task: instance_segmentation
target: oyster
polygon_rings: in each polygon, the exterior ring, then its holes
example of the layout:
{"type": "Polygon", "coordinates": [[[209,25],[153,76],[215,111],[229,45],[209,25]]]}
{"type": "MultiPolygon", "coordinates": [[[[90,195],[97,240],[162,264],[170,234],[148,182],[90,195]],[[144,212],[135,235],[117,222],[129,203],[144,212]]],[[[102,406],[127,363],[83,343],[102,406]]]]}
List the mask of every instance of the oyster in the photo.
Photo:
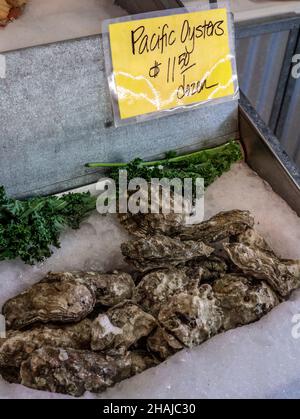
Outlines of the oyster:
{"type": "Polygon", "coordinates": [[[94,321],[92,327],[92,335],[91,348],[95,351],[104,351],[112,355],[124,353],[142,338],[148,336],[156,326],[156,319],[149,314],[144,312],[140,307],[129,301],[128,301],[109,310],[104,314],[100,314],[94,321]]]}
{"type": "Polygon", "coordinates": [[[127,231],[134,236],[141,238],[144,238],[148,236],[153,236],[157,234],[162,234],[168,236],[172,236],[178,233],[185,222],[185,216],[182,214],[174,214],[176,213],[164,214],[161,213],[157,214],[150,213],[148,214],[138,214],[134,215],[130,214],[119,214],[119,218],[120,222],[127,231]]]}
{"type": "Polygon", "coordinates": [[[234,328],[252,323],[257,321],[269,312],[279,304],[278,298],[269,285],[262,281],[256,281],[237,275],[224,275],[221,279],[217,280],[213,285],[214,294],[219,302],[224,314],[224,319],[223,326],[224,330],[229,330],[234,328]]]}
{"type": "Polygon", "coordinates": [[[26,331],[13,331],[8,333],[8,336],[0,346],[0,368],[14,368],[18,369],[23,361],[27,359],[31,353],[40,348],[46,346],[80,349],[89,349],[91,340],[91,321],[86,319],[79,323],[61,328],[53,326],[42,326],[38,328],[26,331]]]}
{"type": "Polygon", "coordinates": [[[50,273],[42,280],[29,289],[6,303],[3,308],[3,313],[6,318],[8,328],[21,329],[32,324],[39,322],[43,323],[56,322],[61,322],[63,323],[80,321],[93,311],[95,305],[100,304],[104,306],[111,307],[116,305],[123,301],[132,297],[133,292],[135,285],[132,278],[129,274],[118,272],[111,274],[104,274],[97,272],[64,272],[50,273]]]}
{"type": "Polygon", "coordinates": [[[159,235],[145,239],[140,239],[122,244],[121,248],[123,254],[126,258],[127,262],[133,264],[138,271],[145,272],[154,269],[167,268],[181,264],[189,260],[202,256],[208,257],[213,253],[214,249],[201,242],[191,241],[181,242],[180,240],[160,235],[159,235]]]}
{"type": "MultiPolygon", "coordinates": [[[[182,193],[178,194],[172,190],[170,193],[165,194],[164,190],[153,190],[150,184],[148,184],[149,187],[146,194],[142,194],[141,202],[148,202],[148,208],[149,212],[145,214],[138,213],[138,214],[127,213],[118,215],[121,225],[131,234],[136,237],[143,238],[160,234],[170,236],[177,234],[186,221],[187,209],[183,211],[182,193]],[[165,211],[164,208],[165,204],[164,197],[166,201],[170,203],[170,211],[165,211]],[[176,207],[181,208],[181,213],[176,212],[176,207]],[[154,213],[153,208],[155,208],[157,213],[154,213]]],[[[181,193],[182,186],[180,182],[180,189],[181,193]]]]}
{"type": "Polygon", "coordinates": [[[161,310],[158,317],[160,324],[180,342],[187,347],[193,347],[199,345],[208,339],[216,335],[221,328],[223,323],[223,317],[222,312],[214,295],[211,286],[204,284],[199,289],[199,295],[192,295],[186,292],[174,296],[161,310]]]}
{"type": "Polygon", "coordinates": [[[77,397],[81,396],[87,391],[95,393],[99,393],[119,382],[155,365],[155,362],[148,356],[144,356],[138,353],[127,353],[120,357],[112,357],[102,354],[86,351],[48,347],[44,347],[32,353],[28,360],[23,362],[21,368],[21,383],[26,386],[34,389],[59,393],[66,394],[77,397]]]}
{"type": "Polygon", "coordinates": [[[152,355],[145,351],[139,350],[134,350],[136,351],[127,352],[129,353],[125,354],[125,358],[126,360],[126,356],[130,359],[131,367],[131,371],[130,376],[133,376],[141,373],[146,370],[155,366],[159,365],[159,364],[158,360],[153,357],[152,355]]]}
{"type": "Polygon", "coordinates": [[[250,247],[241,243],[235,243],[231,244],[224,244],[224,248],[235,265],[246,274],[258,279],[266,281],[281,297],[288,297],[291,293],[291,292],[300,287],[300,260],[281,260],[269,252],[256,247],[250,247]]]}
{"type": "Polygon", "coordinates": [[[184,345],[180,342],[172,335],[162,328],[158,327],[153,334],[148,337],[147,344],[148,347],[151,352],[157,354],[160,358],[160,359],[164,360],[173,355],[179,351],[184,348],[184,345]]]}
{"type": "Polygon", "coordinates": [[[91,286],[95,288],[97,305],[98,304],[108,307],[112,307],[124,301],[132,298],[135,287],[134,281],[131,276],[127,273],[120,272],[116,272],[112,274],[89,273],[89,278],[91,282],[91,286]]]}
{"type": "Polygon", "coordinates": [[[21,384],[20,373],[20,369],[15,367],[10,367],[0,366],[0,376],[6,381],[11,384],[21,384]]]}
{"type": "Polygon", "coordinates": [[[67,278],[64,280],[44,280],[34,285],[24,292],[12,299],[6,302],[2,310],[3,315],[5,316],[8,329],[21,329],[38,322],[44,323],[53,322],[79,322],[92,312],[96,302],[95,294],[90,287],[71,278],[67,278]]]}
{"type": "Polygon", "coordinates": [[[188,277],[193,277],[201,271],[201,283],[210,283],[214,281],[227,272],[228,268],[226,261],[216,256],[213,255],[205,259],[204,257],[195,259],[187,262],[185,265],[185,271],[188,277]]]}
{"type": "Polygon", "coordinates": [[[266,251],[271,252],[274,256],[274,252],[272,249],[263,237],[255,230],[251,228],[249,228],[244,232],[237,236],[234,240],[235,242],[242,243],[246,245],[251,247],[254,246],[266,251]]]}
{"type": "Polygon", "coordinates": [[[127,273],[119,272],[117,271],[111,274],[105,274],[98,272],[71,272],[49,273],[43,281],[45,282],[58,281],[63,281],[71,279],[89,286],[95,293],[96,303],[108,307],[112,307],[127,299],[131,299],[135,285],[131,276],[127,273]]]}
{"type": "Polygon", "coordinates": [[[213,217],[209,220],[198,224],[183,227],[178,236],[183,240],[199,240],[207,244],[218,242],[232,236],[236,236],[244,232],[245,230],[254,226],[254,218],[248,211],[233,210],[235,211],[222,212],[213,217]]]}
{"type": "Polygon", "coordinates": [[[135,299],[137,303],[141,305],[145,311],[149,312],[156,317],[162,306],[175,294],[185,291],[195,293],[200,282],[201,276],[201,271],[196,272],[199,274],[193,277],[187,276],[184,268],[180,269],[173,268],[171,269],[160,270],[151,272],[145,276],[136,288],[135,299]]]}

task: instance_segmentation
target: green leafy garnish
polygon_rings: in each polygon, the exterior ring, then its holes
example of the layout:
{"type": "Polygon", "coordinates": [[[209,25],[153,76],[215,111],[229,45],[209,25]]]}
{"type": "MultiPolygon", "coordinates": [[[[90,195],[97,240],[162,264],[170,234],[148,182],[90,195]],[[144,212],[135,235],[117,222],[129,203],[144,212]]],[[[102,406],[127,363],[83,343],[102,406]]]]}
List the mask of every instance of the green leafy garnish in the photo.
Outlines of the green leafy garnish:
{"type": "Polygon", "coordinates": [[[8,198],[6,194],[3,186],[0,186],[0,261],[7,260],[13,260],[19,257],[27,264],[33,264],[36,262],[40,262],[51,256],[52,252],[51,246],[58,248],[60,247],[59,237],[62,231],[68,227],[78,229],[82,220],[96,207],[96,198],[87,193],[79,194],[68,194],[61,197],[49,197],[35,198],[22,201],[8,198]]]}
{"type": "Polygon", "coordinates": [[[206,187],[213,183],[220,176],[231,168],[232,164],[243,159],[243,155],[240,143],[236,141],[230,141],[224,145],[217,147],[200,151],[185,155],[179,156],[173,151],[167,153],[165,159],[161,160],[153,161],[148,162],[138,158],[129,163],[88,163],[86,166],[90,168],[111,168],[110,176],[118,185],[119,171],[127,169],[128,181],[134,178],[142,178],[149,181],[154,178],[160,179],[164,178],[171,179],[178,178],[182,180],[189,178],[193,179],[194,181],[198,178],[203,178],[206,187]]]}

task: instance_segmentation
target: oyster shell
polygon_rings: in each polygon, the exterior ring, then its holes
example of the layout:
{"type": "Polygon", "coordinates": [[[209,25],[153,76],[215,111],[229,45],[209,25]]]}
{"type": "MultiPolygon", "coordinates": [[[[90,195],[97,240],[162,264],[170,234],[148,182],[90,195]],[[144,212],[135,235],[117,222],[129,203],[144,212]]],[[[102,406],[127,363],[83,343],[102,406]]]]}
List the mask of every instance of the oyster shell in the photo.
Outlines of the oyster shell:
{"type": "Polygon", "coordinates": [[[269,312],[279,304],[278,297],[270,287],[269,285],[262,281],[254,281],[248,278],[236,275],[225,275],[213,284],[213,289],[215,296],[219,302],[224,314],[224,319],[223,326],[224,330],[229,330],[234,328],[252,323],[257,321],[269,312]]]}
{"type": "Polygon", "coordinates": [[[216,335],[221,328],[223,323],[223,314],[213,293],[211,286],[204,284],[199,289],[199,295],[192,295],[186,292],[174,296],[161,310],[158,317],[160,324],[180,342],[187,347],[193,347],[199,345],[208,339],[216,335]]]}
{"type": "Polygon", "coordinates": [[[131,299],[135,285],[131,276],[127,273],[117,271],[111,274],[105,274],[98,272],[66,272],[54,273],[50,272],[42,282],[63,281],[71,279],[77,282],[87,285],[95,292],[96,303],[108,307],[112,307],[127,299],[131,299]]]}
{"type": "Polygon", "coordinates": [[[148,236],[153,236],[159,234],[168,236],[172,236],[178,233],[185,222],[185,216],[182,214],[177,214],[173,213],[167,214],[156,214],[151,213],[147,214],[138,214],[134,215],[130,214],[119,214],[119,218],[120,222],[127,231],[134,236],[141,238],[144,238],[148,236]]]}
{"type": "Polygon", "coordinates": [[[162,328],[158,327],[153,334],[148,337],[147,341],[147,345],[150,351],[155,354],[159,356],[162,361],[173,355],[179,351],[184,348],[184,345],[180,342],[172,335],[162,328]]]}
{"type": "Polygon", "coordinates": [[[90,287],[71,278],[67,278],[64,280],[44,280],[34,285],[26,291],[6,302],[3,307],[2,312],[6,319],[8,329],[21,329],[35,323],[62,322],[78,322],[85,318],[94,308],[96,301],[94,293],[90,287]]]}
{"type": "Polygon", "coordinates": [[[56,322],[64,323],[80,321],[93,311],[95,305],[98,304],[109,307],[113,307],[123,301],[132,297],[135,285],[131,276],[126,273],[118,272],[111,274],[104,274],[97,272],[62,272],[50,273],[45,278],[21,294],[7,302],[3,308],[3,313],[6,318],[8,328],[21,329],[35,323],[39,322],[43,323],[56,322]]]}
{"type": "Polygon", "coordinates": [[[280,294],[281,297],[288,297],[291,293],[291,292],[300,287],[300,260],[281,260],[269,252],[256,247],[250,247],[241,243],[235,243],[231,244],[224,244],[224,248],[228,254],[233,263],[246,274],[258,279],[266,281],[271,286],[273,290],[280,294]]]}
{"type": "Polygon", "coordinates": [[[43,346],[48,346],[65,348],[84,349],[89,349],[91,340],[91,321],[86,319],[75,325],[66,326],[63,328],[44,326],[34,329],[22,332],[18,331],[9,332],[8,336],[0,346],[0,367],[5,368],[11,367],[15,368],[19,368],[22,362],[28,358],[31,353],[43,346]]]}
{"type": "Polygon", "coordinates": [[[104,314],[100,314],[94,321],[92,327],[92,335],[91,348],[95,351],[104,351],[112,355],[124,353],[142,338],[148,336],[156,326],[156,321],[154,317],[149,314],[144,312],[140,307],[129,301],[128,301],[109,310],[104,314]]]}
{"type": "Polygon", "coordinates": [[[122,244],[121,248],[123,254],[126,258],[127,262],[132,264],[138,270],[142,272],[146,272],[149,270],[163,268],[167,268],[178,265],[192,259],[202,256],[208,257],[213,253],[214,249],[201,242],[191,241],[181,242],[180,240],[160,235],[159,235],[145,239],[140,239],[122,244]]]}
{"type": "Polygon", "coordinates": [[[160,234],[171,236],[177,233],[185,223],[186,217],[188,210],[182,211],[179,213],[174,212],[174,208],[179,207],[181,210],[183,206],[182,198],[182,194],[179,195],[173,191],[166,195],[161,189],[161,193],[156,194],[152,189],[150,184],[148,184],[149,187],[146,194],[143,194],[141,199],[144,203],[148,201],[148,208],[149,212],[145,214],[140,213],[136,214],[127,213],[118,215],[121,225],[132,235],[136,237],[143,238],[160,234]],[[170,202],[170,208],[171,212],[165,213],[163,198],[170,202]],[[152,212],[153,207],[157,208],[157,214],[152,212]]]}
{"type": "Polygon", "coordinates": [[[21,384],[20,371],[20,369],[15,367],[1,367],[0,365],[0,376],[6,381],[11,384],[21,384]]]}
{"type": "Polygon", "coordinates": [[[254,218],[248,211],[233,210],[235,211],[222,212],[213,217],[209,220],[198,224],[183,227],[178,236],[183,240],[199,240],[207,244],[218,242],[232,236],[236,236],[244,232],[245,230],[254,226],[254,218]]]}
{"type": "Polygon", "coordinates": [[[234,240],[235,242],[242,243],[248,246],[253,247],[257,247],[263,250],[273,253],[273,255],[275,255],[274,251],[272,249],[266,241],[255,229],[249,228],[244,232],[237,236],[234,240]]]}
{"type": "Polygon", "coordinates": [[[170,269],[160,270],[151,272],[145,276],[136,288],[135,298],[136,302],[142,306],[144,310],[151,313],[152,315],[157,316],[161,308],[171,297],[177,293],[183,292],[185,291],[195,293],[201,280],[201,271],[196,272],[199,274],[192,277],[187,275],[185,268],[179,269],[174,268],[170,269]]]}
{"type": "Polygon", "coordinates": [[[153,357],[152,355],[145,351],[137,350],[129,352],[125,354],[125,358],[126,360],[126,356],[130,359],[131,367],[131,371],[130,376],[133,376],[141,373],[146,370],[155,366],[159,365],[159,364],[158,360],[153,357]]]}
{"type": "Polygon", "coordinates": [[[28,359],[22,363],[20,375],[21,375],[21,383],[25,386],[39,390],[67,394],[77,397],[81,396],[87,391],[95,393],[99,393],[119,382],[155,365],[155,362],[148,356],[144,356],[138,353],[127,353],[123,356],[114,358],[106,355],[87,351],[82,351],[71,349],[44,347],[32,353],[28,359]]]}
{"type": "Polygon", "coordinates": [[[120,272],[116,272],[112,274],[103,274],[92,272],[94,273],[89,273],[89,280],[91,281],[91,285],[95,288],[96,296],[96,303],[108,307],[113,307],[124,301],[132,298],[135,287],[135,284],[131,276],[127,273],[120,272]]]}
{"type": "Polygon", "coordinates": [[[211,283],[217,279],[223,274],[224,274],[228,271],[228,267],[226,261],[216,256],[213,255],[207,258],[199,258],[189,261],[185,265],[185,271],[188,277],[193,277],[201,272],[201,283],[211,283]]]}

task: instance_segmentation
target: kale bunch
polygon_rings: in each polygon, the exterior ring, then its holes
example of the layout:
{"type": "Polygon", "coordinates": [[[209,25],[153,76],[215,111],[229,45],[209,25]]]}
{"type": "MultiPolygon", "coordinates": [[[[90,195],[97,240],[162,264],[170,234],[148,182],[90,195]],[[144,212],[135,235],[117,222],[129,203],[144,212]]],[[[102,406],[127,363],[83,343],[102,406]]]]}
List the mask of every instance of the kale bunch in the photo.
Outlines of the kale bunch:
{"type": "Polygon", "coordinates": [[[52,247],[60,248],[60,244],[59,237],[62,231],[69,227],[74,229],[78,229],[82,220],[96,207],[96,198],[87,193],[79,194],[68,194],[61,197],[45,197],[37,198],[21,201],[13,199],[7,197],[4,187],[0,185],[0,261],[20,258],[26,263],[32,265],[37,262],[41,262],[52,255],[52,247]]]}
{"type": "MultiPolygon", "coordinates": [[[[232,141],[222,146],[210,149],[204,150],[181,156],[177,156],[175,151],[167,153],[166,158],[162,160],[147,162],[141,159],[136,159],[126,165],[122,164],[112,168],[109,175],[118,185],[119,171],[126,169],[128,177],[128,182],[134,178],[141,178],[149,182],[154,178],[159,179],[164,178],[171,179],[177,178],[183,181],[184,179],[191,178],[194,182],[199,178],[203,178],[205,187],[210,185],[225,172],[229,171],[233,163],[237,162],[243,159],[243,155],[241,146],[237,141],[232,141]]],[[[96,164],[88,167],[97,167],[96,164]]]]}

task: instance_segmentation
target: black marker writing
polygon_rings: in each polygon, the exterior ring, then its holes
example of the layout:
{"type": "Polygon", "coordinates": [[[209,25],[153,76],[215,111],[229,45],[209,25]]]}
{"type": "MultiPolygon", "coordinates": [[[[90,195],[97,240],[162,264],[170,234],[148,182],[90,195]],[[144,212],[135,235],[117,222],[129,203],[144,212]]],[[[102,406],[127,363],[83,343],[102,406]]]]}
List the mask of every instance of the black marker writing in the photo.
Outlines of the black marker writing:
{"type": "Polygon", "coordinates": [[[159,75],[160,71],[160,67],[162,64],[163,63],[158,63],[156,60],[154,66],[150,68],[149,75],[151,78],[155,78],[159,75]]]}
{"type": "Polygon", "coordinates": [[[225,34],[224,20],[216,21],[210,21],[204,20],[203,23],[195,26],[186,18],[178,31],[179,38],[176,34],[175,30],[171,30],[168,24],[160,25],[155,32],[147,32],[146,26],[142,25],[131,31],[131,40],[132,54],[135,55],[137,54],[142,55],[149,52],[158,51],[163,55],[167,48],[173,46],[177,41],[186,46],[187,50],[190,54],[194,52],[196,41],[201,38],[204,39],[215,36],[219,37],[225,34]]]}
{"type": "Polygon", "coordinates": [[[196,63],[191,64],[190,62],[191,58],[191,54],[188,50],[186,46],[185,48],[185,52],[180,55],[178,59],[178,63],[180,67],[181,73],[182,74],[186,72],[195,66],[196,66],[196,63]]]}
{"type": "Polygon", "coordinates": [[[174,30],[168,31],[169,28],[169,24],[165,24],[161,27],[158,27],[159,33],[147,34],[145,26],[140,26],[131,32],[131,39],[132,51],[133,55],[139,54],[140,55],[158,50],[163,54],[165,50],[168,46],[172,46],[176,41],[175,32],[174,30]]]}
{"type": "Polygon", "coordinates": [[[189,20],[185,20],[182,26],[180,39],[182,43],[186,43],[188,41],[193,41],[196,39],[205,38],[215,36],[221,37],[225,32],[223,28],[224,20],[214,22],[205,20],[204,23],[197,26],[192,26],[189,20]]]}
{"type": "Polygon", "coordinates": [[[184,98],[185,97],[190,97],[200,93],[204,90],[209,90],[214,88],[218,86],[220,84],[218,83],[208,85],[208,81],[206,78],[204,81],[200,80],[199,81],[188,84],[186,84],[186,78],[184,74],[183,76],[183,82],[179,87],[177,91],[177,98],[180,100],[184,98]]]}

